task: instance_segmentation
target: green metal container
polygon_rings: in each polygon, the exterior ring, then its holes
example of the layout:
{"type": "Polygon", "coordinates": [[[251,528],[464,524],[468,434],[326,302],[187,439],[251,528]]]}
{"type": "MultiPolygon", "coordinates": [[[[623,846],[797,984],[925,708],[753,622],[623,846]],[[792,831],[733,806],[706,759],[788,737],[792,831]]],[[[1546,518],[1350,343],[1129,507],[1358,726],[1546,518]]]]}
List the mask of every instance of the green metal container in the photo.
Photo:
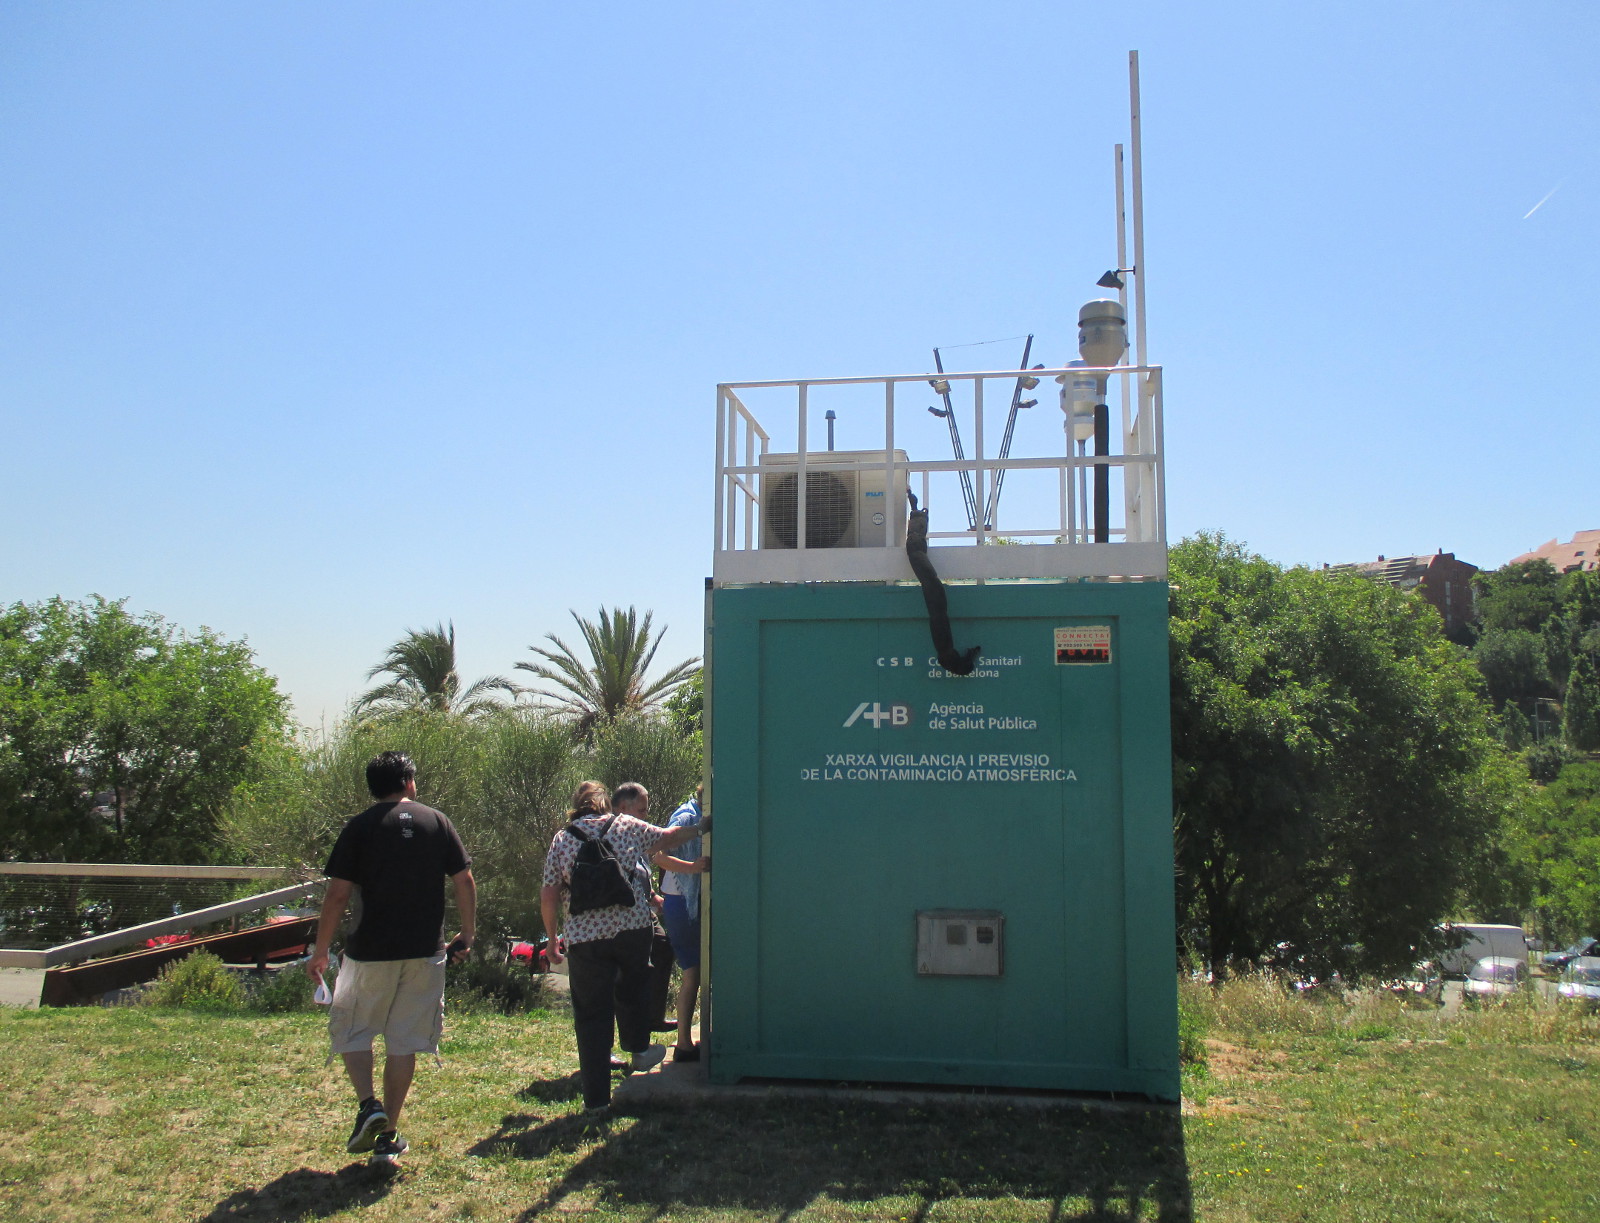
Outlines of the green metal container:
{"type": "Polygon", "coordinates": [[[935,662],[920,589],[867,583],[821,583],[718,588],[711,593],[711,742],[715,829],[710,978],[714,995],[708,1073],[719,1084],[752,1077],[1052,1088],[1179,1098],[1174,945],[1166,584],[1159,582],[994,582],[948,589],[957,647],[983,646],[974,675],[957,678],[935,662]]]}

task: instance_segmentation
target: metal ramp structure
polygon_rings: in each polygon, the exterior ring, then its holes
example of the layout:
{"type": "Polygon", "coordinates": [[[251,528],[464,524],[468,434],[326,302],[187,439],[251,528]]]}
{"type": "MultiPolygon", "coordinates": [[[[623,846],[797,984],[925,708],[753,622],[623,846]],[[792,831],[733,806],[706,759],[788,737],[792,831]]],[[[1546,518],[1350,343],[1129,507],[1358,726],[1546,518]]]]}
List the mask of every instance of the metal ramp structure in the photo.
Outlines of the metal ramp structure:
{"type": "MultiPolygon", "coordinates": [[[[93,1004],[110,992],[153,979],[165,965],[200,950],[208,950],[228,962],[264,964],[266,959],[313,940],[317,918],[304,916],[243,926],[241,921],[276,908],[298,905],[320,893],[325,881],[300,882],[122,928],[46,946],[0,947],[0,1005],[31,1007],[93,1004]],[[180,934],[191,936],[180,941],[156,941],[180,934]]],[[[289,873],[283,868],[125,864],[28,863],[0,863],[0,883],[28,879],[39,881],[143,881],[151,883],[280,881],[289,873]]],[[[0,944],[9,941],[6,930],[0,928],[0,944]]]]}

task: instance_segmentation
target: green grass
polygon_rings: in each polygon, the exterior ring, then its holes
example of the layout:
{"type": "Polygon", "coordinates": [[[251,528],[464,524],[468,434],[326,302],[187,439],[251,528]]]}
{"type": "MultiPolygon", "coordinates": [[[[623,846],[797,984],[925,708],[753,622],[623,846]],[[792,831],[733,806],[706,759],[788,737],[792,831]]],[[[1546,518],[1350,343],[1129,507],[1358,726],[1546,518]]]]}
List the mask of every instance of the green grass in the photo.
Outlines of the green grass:
{"type": "Polygon", "coordinates": [[[957,1102],[912,1106],[853,1101],[767,1100],[655,1106],[592,1128],[579,1119],[569,1016],[561,1008],[515,1017],[478,1013],[449,1017],[443,1068],[423,1064],[404,1127],[413,1145],[398,1175],[370,1170],[342,1152],[353,1104],[338,1065],[327,1067],[320,1013],[250,1014],[116,1008],[0,1013],[0,1217],[10,1221],[113,1219],[227,1220],[589,1218],[608,1221],[1039,1220],[1555,1220],[1576,1223],[1600,1217],[1600,1027],[1597,1021],[1530,1004],[1441,1018],[1433,1011],[1304,1002],[1252,982],[1185,995],[1200,1049],[1186,1070],[1186,1110],[1055,1109],[957,1102]]]}

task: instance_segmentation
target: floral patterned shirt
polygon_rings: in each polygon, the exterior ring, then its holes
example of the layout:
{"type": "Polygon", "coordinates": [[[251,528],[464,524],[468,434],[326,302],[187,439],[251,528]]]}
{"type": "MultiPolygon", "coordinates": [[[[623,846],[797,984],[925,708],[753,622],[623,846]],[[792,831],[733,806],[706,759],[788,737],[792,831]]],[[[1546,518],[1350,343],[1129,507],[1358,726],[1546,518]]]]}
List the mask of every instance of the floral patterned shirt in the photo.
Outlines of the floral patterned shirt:
{"type": "MultiPolygon", "coordinates": [[[[628,815],[618,813],[605,838],[615,853],[633,888],[635,899],[633,907],[615,906],[574,915],[566,912],[563,931],[568,945],[611,937],[626,930],[652,927],[654,918],[648,904],[651,888],[650,856],[667,831],[628,815]]],[[[544,886],[559,886],[563,892],[563,907],[565,911],[571,873],[580,845],[579,839],[563,828],[553,839],[545,864],[542,881],[544,886]]],[[[595,836],[611,815],[588,815],[575,822],[587,833],[595,836]]]]}

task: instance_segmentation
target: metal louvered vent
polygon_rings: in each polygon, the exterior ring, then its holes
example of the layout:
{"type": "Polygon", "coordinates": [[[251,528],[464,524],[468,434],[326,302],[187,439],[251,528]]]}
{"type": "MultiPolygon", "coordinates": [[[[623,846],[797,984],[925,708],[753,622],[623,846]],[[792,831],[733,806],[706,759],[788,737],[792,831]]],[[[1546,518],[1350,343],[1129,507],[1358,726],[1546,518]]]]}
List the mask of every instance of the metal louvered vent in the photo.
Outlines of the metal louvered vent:
{"type": "MultiPolygon", "coordinates": [[[[806,547],[811,548],[831,548],[854,545],[855,473],[813,472],[806,473],[806,547]]],[[[763,502],[764,534],[770,542],[768,546],[791,549],[797,548],[798,496],[797,472],[764,476],[763,502]]]]}

